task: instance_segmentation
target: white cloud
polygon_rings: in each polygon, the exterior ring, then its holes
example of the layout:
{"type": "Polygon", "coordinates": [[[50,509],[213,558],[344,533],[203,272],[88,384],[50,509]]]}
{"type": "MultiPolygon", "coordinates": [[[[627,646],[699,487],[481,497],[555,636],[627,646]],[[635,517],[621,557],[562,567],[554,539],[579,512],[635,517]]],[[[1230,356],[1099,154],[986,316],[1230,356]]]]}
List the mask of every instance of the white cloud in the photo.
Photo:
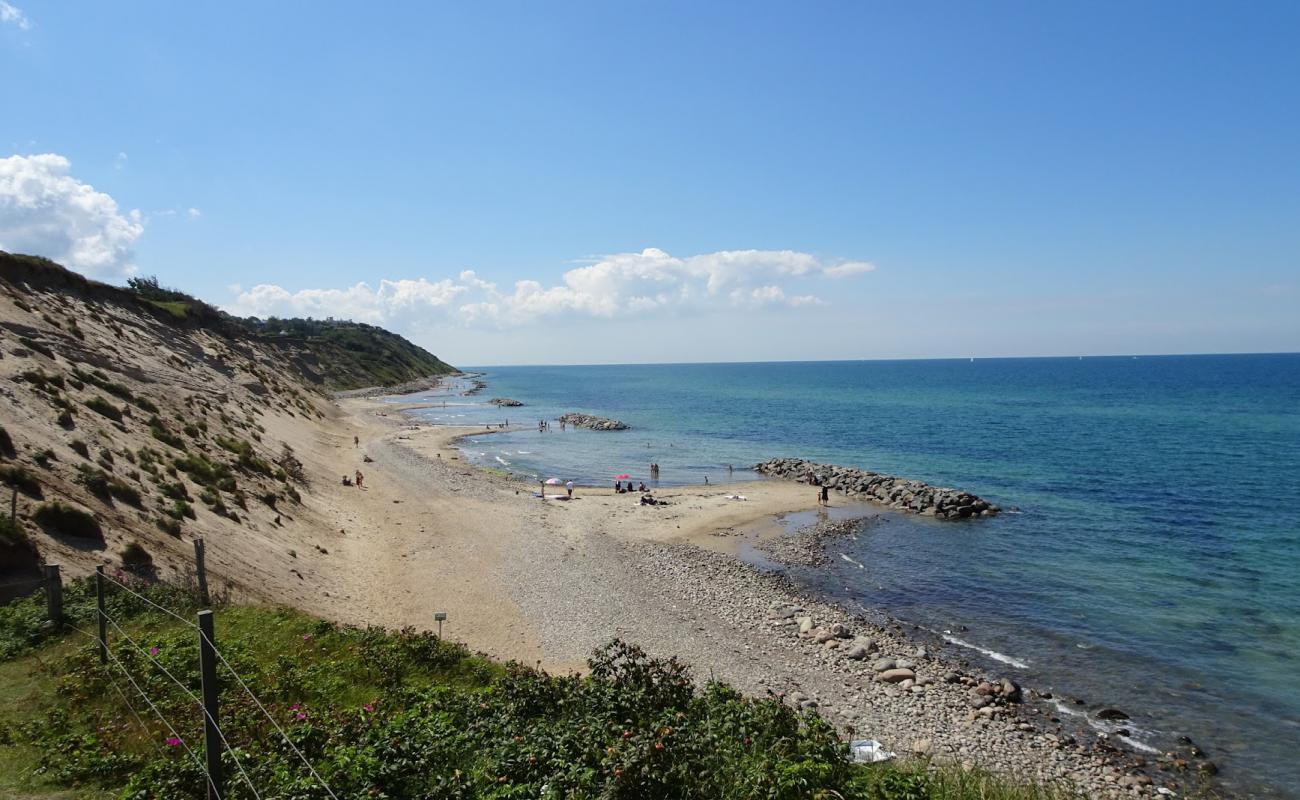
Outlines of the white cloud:
{"type": "Polygon", "coordinates": [[[121,212],[113,198],[70,176],[70,162],[66,157],[53,154],[0,158],[0,249],[44,256],[78,271],[106,277],[124,277],[134,273],[132,245],[144,231],[143,218],[138,210],[121,212]]]}
{"type": "Polygon", "coordinates": [[[113,166],[115,170],[123,170],[127,165],[129,158],[127,153],[119,151],[114,159],[113,166]]]}
{"type": "Polygon", "coordinates": [[[197,219],[203,215],[200,209],[192,207],[188,208],[186,214],[190,220],[197,219]]]}
{"type": "Polygon", "coordinates": [[[31,28],[31,23],[22,10],[4,0],[0,0],[0,24],[14,24],[21,30],[27,30],[31,28]]]}
{"type": "Polygon", "coordinates": [[[836,278],[847,277],[872,271],[875,269],[875,265],[867,262],[857,261],[850,261],[823,268],[823,272],[827,277],[836,278]]]}
{"type": "Polygon", "coordinates": [[[607,318],[629,315],[706,310],[712,308],[805,307],[825,304],[813,294],[791,294],[795,287],[822,276],[843,277],[869,270],[863,261],[826,265],[813,255],[792,251],[724,251],[680,258],[652,247],[637,253],[614,254],[564,272],[559,283],[548,286],[534,279],[519,280],[507,291],[466,269],[454,279],[382,281],[376,289],[365,283],[342,289],[308,289],[292,292],[275,285],[260,285],[238,293],[227,309],[235,314],[257,316],[305,316],[346,318],[398,328],[435,324],[511,327],[560,316],[607,318]]]}

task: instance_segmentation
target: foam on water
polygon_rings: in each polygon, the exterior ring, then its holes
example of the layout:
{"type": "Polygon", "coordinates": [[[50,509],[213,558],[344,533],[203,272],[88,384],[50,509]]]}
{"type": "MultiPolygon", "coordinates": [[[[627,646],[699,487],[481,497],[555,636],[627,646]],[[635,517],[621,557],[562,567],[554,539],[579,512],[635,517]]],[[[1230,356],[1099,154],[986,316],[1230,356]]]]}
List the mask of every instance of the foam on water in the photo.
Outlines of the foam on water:
{"type": "Polygon", "coordinates": [[[944,640],[980,653],[996,661],[1007,664],[1018,669],[1029,669],[1029,664],[997,651],[975,645],[945,632],[942,636],[944,640]]]}

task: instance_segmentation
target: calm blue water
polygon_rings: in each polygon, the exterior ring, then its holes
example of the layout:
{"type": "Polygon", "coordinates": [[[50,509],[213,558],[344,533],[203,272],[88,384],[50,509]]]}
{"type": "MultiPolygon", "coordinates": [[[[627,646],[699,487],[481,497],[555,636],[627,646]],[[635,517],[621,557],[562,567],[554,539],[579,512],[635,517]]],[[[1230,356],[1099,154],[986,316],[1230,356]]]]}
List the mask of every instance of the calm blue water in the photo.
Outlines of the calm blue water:
{"type": "Polygon", "coordinates": [[[1257,793],[1300,794],[1300,607],[1300,355],[1235,356],[489,368],[484,398],[450,398],[451,406],[426,412],[437,422],[534,422],[570,410],[620,418],[634,428],[621,433],[519,431],[480,438],[466,448],[476,459],[526,474],[606,484],[623,471],[648,481],[648,463],[658,461],[665,484],[727,480],[726,463],[737,465],[735,479],[755,478],[741,467],[781,454],[863,467],[968,490],[1022,512],[964,524],[894,516],[839,548],[862,567],[837,558],[830,567],[795,572],[793,577],[824,595],[877,608],[1018,661],[1023,667],[984,661],[1030,684],[1127,710],[1134,740],[1160,748],[1185,732],[1213,756],[1229,781],[1257,793]],[[481,404],[490,396],[515,397],[529,407],[501,410],[481,404]]]}

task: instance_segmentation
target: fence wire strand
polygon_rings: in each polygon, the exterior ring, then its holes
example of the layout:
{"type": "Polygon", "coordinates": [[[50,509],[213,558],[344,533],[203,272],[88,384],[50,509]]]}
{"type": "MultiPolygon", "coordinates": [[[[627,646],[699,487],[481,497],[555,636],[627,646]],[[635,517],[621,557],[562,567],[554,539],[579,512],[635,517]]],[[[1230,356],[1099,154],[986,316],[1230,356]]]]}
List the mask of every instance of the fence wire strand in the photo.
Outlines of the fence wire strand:
{"type": "Polygon", "coordinates": [[[217,720],[211,715],[201,699],[161,663],[159,659],[132,638],[118,623],[113,617],[105,612],[104,617],[131,646],[145,657],[193,701],[207,720],[211,721],[227,752],[229,752],[240,774],[256,799],[260,800],[260,794],[235,752],[235,748],[231,745],[217,720]]]}
{"type": "Polygon", "coordinates": [[[211,647],[219,660],[233,676],[263,714],[271,723],[284,740],[308,769],[313,777],[317,780],[333,800],[339,800],[328,784],[319,774],[314,767],[252,691],[212,641],[199,629],[200,635],[211,647]]]}
{"type": "Polygon", "coordinates": [[[197,629],[197,625],[174,612],[156,603],[128,586],[103,572],[104,579],[116,585],[130,594],[141,600],[160,611],[172,617],[178,621],[192,628],[197,629]]]}
{"type": "Polygon", "coordinates": [[[154,740],[153,733],[140,716],[138,712],[118,681],[108,670],[104,670],[104,674],[109,680],[110,684],[122,699],[141,729],[146,735],[147,740],[160,756],[164,753],[161,746],[154,740]]]}
{"type": "Polygon", "coordinates": [[[194,753],[185,740],[139,685],[117,656],[98,635],[90,633],[76,626],[69,625],[70,628],[92,639],[105,645],[105,651],[121,671],[123,675],[131,684],[154,713],[185,750],[203,774],[214,794],[220,799],[220,793],[203,763],[194,753]]]}

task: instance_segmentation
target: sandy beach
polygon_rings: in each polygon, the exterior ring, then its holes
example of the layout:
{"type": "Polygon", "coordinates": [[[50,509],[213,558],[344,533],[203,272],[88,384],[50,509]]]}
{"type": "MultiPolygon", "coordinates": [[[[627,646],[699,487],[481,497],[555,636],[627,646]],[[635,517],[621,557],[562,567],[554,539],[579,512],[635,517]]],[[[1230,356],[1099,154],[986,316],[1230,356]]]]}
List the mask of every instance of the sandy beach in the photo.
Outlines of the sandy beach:
{"type": "MultiPolygon", "coordinates": [[[[427,426],[401,413],[415,406],[355,397],[344,399],[297,449],[311,475],[365,473],[364,488],[314,481],[304,512],[319,520],[320,541],[299,542],[289,576],[241,587],[264,599],[287,602],[344,622],[433,629],[435,612],[447,612],[444,634],[486,654],[558,671],[582,670],[592,649],[618,636],[658,654],[681,656],[700,678],[723,679],[752,694],[774,693],[826,716],[848,733],[878,739],[894,752],[924,754],[1041,781],[1077,786],[1090,796],[1153,794],[1158,786],[1175,786],[1165,774],[1141,774],[1146,760],[1068,726],[1051,704],[1026,689],[1023,703],[971,701],[1005,676],[975,672],[940,643],[926,642],[882,615],[869,621],[800,596],[779,574],[759,571],[735,558],[737,547],[780,532],[773,516],[816,508],[815,494],[802,484],[779,480],[672,488],[655,492],[668,505],[640,506],[638,495],[579,486],[572,501],[539,500],[531,484],[472,466],[461,459],[455,440],[484,429],[427,426]],[[913,678],[897,683],[880,680],[881,667],[910,670],[913,678]],[[814,632],[842,624],[844,635],[819,643],[814,632]]],[[[850,502],[833,494],[833,505],[850,502]]]]}

